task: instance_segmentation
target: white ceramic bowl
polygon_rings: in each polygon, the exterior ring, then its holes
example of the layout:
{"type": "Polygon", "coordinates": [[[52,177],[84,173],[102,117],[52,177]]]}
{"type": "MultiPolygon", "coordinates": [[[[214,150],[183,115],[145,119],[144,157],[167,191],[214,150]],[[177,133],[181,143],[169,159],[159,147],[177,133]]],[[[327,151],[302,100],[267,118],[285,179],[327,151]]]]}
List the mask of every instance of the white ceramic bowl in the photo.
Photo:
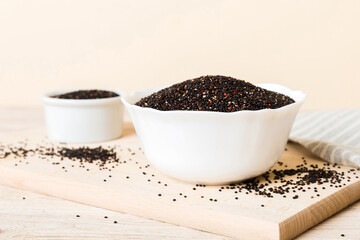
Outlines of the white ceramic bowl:
{"type": "Polygon", "coordinates": [[[258,86],[287,95],[294,99],[295,103],[276,109],[268,109],[253,111],[248,110],[229,113],[198,111],[161,111],[150,108],[145,108],[134,105],[138,100],[159,90],[149,89],[132,93],[127,96],[123,96],[122,100],[129,112],[138,135],[142,143],[145,154],[152,165],[167,175],[186,182],[214,185],[235,182],[255,177],[267,171],[277,162],[283,151],[296,116],[306,96],[303,92],[290,90],[289,88],[276,84],[259,84],[258,86]]]}
{"type": "Polygon", "coordinates": [[[53,91],[42,96],[42,100],[44,104],[45,116],[48,137],[53,140],[61,142],[78,143],[84,143],[106,141],[120,137],[122,133],[123,115],[123,105],[120,98],[123,94],[122,92],[109,90],[121,95],[117,97],[98,99],[60,99],[50,97],[56,95],[79,90],[74,88],[73,90],[53,91]]]}

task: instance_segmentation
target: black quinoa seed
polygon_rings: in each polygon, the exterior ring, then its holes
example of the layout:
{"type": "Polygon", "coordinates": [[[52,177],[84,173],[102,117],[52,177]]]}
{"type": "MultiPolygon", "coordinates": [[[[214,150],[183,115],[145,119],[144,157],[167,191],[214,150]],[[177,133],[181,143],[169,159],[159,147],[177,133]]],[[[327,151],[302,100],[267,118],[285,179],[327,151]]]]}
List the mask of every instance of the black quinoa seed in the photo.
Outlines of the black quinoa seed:
{"type": "MultiPolygon", "coordinates": [[[[283,167],[280,169],[272,169],[257,177],[243,182],[220,186],[217,190],[222,194],[231,191],[234,195],[235,200],[239,199],[237,194],[249,194],[256,195],[267,198],[272,198],[276,195],[280,195],[284,198],[303,198],[302,192],[309,192],[309,198],[315,199],[323,195],[323,190],[333,188],[334,190],[344,187],[349,182],[358,178],[358,169],[344,169],[340,166],[327,163],[309,164],[305,164],[306,157],[292,168],[281,161],[276,164],[283,167]],[[336,170],[332,169],[336,167],[336,170]]],[[[127,161],[120,161],[120,156],[116,155],[124,150],[118,146],[110,147],[70,147],[55,145],[53,144],[44,146],[40,144],[32,148],[27,148],[27,143],[20,143],[17,145],[0,145],[0,158],[6,158],[11,155],[19,166],[26,163],[31,164],[31,161],[27,161],[27,157],[37,156],[45,161],[50,161],[51,164],[62,169],[66,168],[62,165],[66,161],[71,161],[68,166],[83,168],[89,170],[85,164],[92,164],[99,167],[100,170],[110,170],[127,161]]],[[[197,184],[189,187],[187,191],[175,194],[187,198],[186,194],[190,194],[188,198],[192,198],[197,191],[201,191],[205,185],[197,184]]],[[[146,168],[150,168],[150,165],[142,165],[139,161],[137,166],[142,166],[143,170],[138,170],[140,175],[151,177],[156,182],[166,187],[168,185],[160,181],[150,172],[142,172],[146,168]]],[[[109,179],[113,179],[115,175],[106,174],[109,178],[101,178],[100,181],[109,181],[109,179]]],[[[202,195],[201,198],[207,199],[211,196],[202,195]]],[[[130,155],[133,150],[128,148],[130,155]]],[[[218,200],[212,198],[212,203],[218,200]]],[[[130,176],[122,176],[128,179],[130,176]]],[[[176,195],[169,200],[175,199],[176,195]]],[[[150,181],[149,177],[144,179],[150,181]]]]}
{"type": "Polygon", "coordinates": [[[230,77],[220,76],[204,76],[186,81],[171,86],[144,98],[135,104],[141,107],[153,108],[161,111],[179,110],[204,111],[227,112],[233,112],[245,110],[276,109],[295,102],[289,97],[282,94],[267,90],[256,86],[250,83],[230,77]]]}
{"type": "Polygon", "coordinates": [[[78,90],[80,91],[75,91],[63,94],[52,96],[52,98],[67,99],[93,99],[110,98],[119,96],[118,94],[110,91],[98,90],[78,90]]]}
{"type": "Polygon", "coordinates": [[[102,168],[107,163],[116,162],[120,161],[115,151],[115,149],[106,149],[100,146],[101,147],[91,148],[87,147],[71,148],[60,148],[57,153],[54,154],[57,155],[63,158],[68,158],[74,160],[79,160],[82,165],[83,162],[94,163],[98,161],[99,161],[98,165],[102,168]]]}

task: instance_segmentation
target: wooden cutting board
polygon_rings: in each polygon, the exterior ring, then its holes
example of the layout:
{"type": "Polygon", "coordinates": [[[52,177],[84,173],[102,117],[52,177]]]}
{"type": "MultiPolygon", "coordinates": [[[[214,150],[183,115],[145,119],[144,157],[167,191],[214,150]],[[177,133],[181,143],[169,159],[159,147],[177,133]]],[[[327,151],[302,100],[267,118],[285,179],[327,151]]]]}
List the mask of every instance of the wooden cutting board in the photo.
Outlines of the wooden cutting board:
{"type": "MultiPolygon", "coordinates": [[[[339,211],[354,202],[360,199],[360,171],[349,167],[341,166],[330,166],[331,169],[344,172],[345,180],[342,187],[330,187],[328,183],[318,186],[318,193],[311,190],[305,192],[299,191],[289,193],[285,199],[282,195],[274,195],[273,199],[252,193],[238,192],[230,187],[212,186],[201,187],[191,184],[183,183],[168,177],[151,167],[143,154],[137,137],[131,124],[126,123],[123,137],[115,141],[86,145],[90,147],[103,146],[116,146],[116,150],[120,158],[120,163],[114,163],[108,164],[103,168],[96,164],[84,163],[82,167],[79,162],[66,159],[61,160],[57,157],[41,157],[31,154],[26,158],[16,158],[12,155],[0,159],[0,184],[68,200],[161,221],[232,237],[244,239],[291,239],[339,211]],[[299,195],[299,199],[293,199],[294,195],[299,195]]],[[[39,129],[32,131],[9,135],[0,140],[0,146],[18,146],[26,144],[29,149],[40,145],[51,147],[65,145],[53,143],[46,138],[44,129],[39,129]]],[[[287,148],[280,160],[283,164],[276,164],[275,169],[293,168],[297,165],[302,164],[305,157],[307,164],[323,166],[324,162],[318,159],[296,144],[288,144],[287,148]]],[[[278,186],[278,182],[272,181],[268,188],[278,186]]],[[[288,176],[286,180],[295,179],[295,176],[288,176]]],[[[316,183],[308,186],[315,187],[316,183]]],[[[75,144],[66,146],[80,146],[75,144]]]]}

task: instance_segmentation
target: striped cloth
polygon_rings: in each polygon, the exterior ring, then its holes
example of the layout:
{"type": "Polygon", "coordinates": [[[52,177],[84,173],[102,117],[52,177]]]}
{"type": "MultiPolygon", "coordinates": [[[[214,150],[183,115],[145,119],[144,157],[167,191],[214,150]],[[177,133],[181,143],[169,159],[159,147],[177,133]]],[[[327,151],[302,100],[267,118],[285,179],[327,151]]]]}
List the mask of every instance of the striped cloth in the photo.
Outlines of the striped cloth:
{"type": "Polygon", "coordinates": [[[299,143],[316,155],[328,162],[355,167],[360,167],[360,109],[349,109],[347,110],[341,110],[321,111],[299,114],[295,122],[290,135],[290,140],[299,143]]]}

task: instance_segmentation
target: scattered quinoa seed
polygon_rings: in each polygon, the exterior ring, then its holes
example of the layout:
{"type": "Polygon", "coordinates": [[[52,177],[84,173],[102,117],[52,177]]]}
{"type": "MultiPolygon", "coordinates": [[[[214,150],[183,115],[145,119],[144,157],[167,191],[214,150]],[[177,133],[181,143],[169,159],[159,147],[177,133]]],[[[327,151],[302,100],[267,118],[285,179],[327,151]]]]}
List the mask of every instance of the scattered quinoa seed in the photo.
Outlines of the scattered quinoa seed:
{"type": "MultiPolygon", "coordinates": [[[[300,156],[295,164],[288,165],[280,161],[276,165],[276,167],[255,178],[249,179],[245,181],[217,187],[210,187],[218,194],[225,197],[228,196],[232,201],[239,200],[241,195],[251,195],[255,197],[270,198],[279,197],[288,199],[288,201],[305,197],[310,198],[315,200],[323,195],[327,195],[323,190],[334,190],[339,189],[354,181],[358,181],[360,169],[352,168],[344,168],[336,164],[332,164],[324,162],[308,163],[306,156],[300,156]]],[[[99,180],[106,182],[110,179],[115,181],[120,178],[130,179],[130,176],[111,173],[110,176],[108,172],[115,171],[124,164],[133,164],[134,168],[140,176],[144,177],[145,183],[151,184],[151,178],[159,189],[158,191],[165,193],[163,187],[170,191],[168,184],[158,180],[157,175],[152,173],[150,164],[135,161],[137,160],[119,155],[125,150],[118,145],[114,146],[106,146],[90,147],[86,146],[74,147],[67,146],[66,144],[57,144],[44,142],[31,147],[25,142],[18,141],[20,143],[5,145],[0,144],[0,158],[3,159],[7,158],[13,160],[12,166],[19,168],[26,163],[32,165],[32,161],[27,161],[27,157],[31,157],[35,155],[41,160],[45,161],[62,170],[78,167],[88,171],[97,172],[93,166],[97,166],[100,171],[106,171],[99,180]],[[91,163],[92,168],[88,167],[91,163]]],[[[194,184],[185,189],[180,192],[175,192],[169,197],[168,201],[177,201],[177,196],[181,196],[185,199],[193,197],[207,199],[212,202],[221,201],[220,197],[216,199],[202,191],[207,186],[202,184],[194,184]]],[[[129,155],[133,156],[133,149],[127,148],[129,155]]],[[[128,185],[132,183],[132,179],[126,181],[128,185]]],[[[162,194],[159,193],[156,195],[161,198],[162,194]]],[[[25,201],[25,196],[21,198],[25,201]]]]}

